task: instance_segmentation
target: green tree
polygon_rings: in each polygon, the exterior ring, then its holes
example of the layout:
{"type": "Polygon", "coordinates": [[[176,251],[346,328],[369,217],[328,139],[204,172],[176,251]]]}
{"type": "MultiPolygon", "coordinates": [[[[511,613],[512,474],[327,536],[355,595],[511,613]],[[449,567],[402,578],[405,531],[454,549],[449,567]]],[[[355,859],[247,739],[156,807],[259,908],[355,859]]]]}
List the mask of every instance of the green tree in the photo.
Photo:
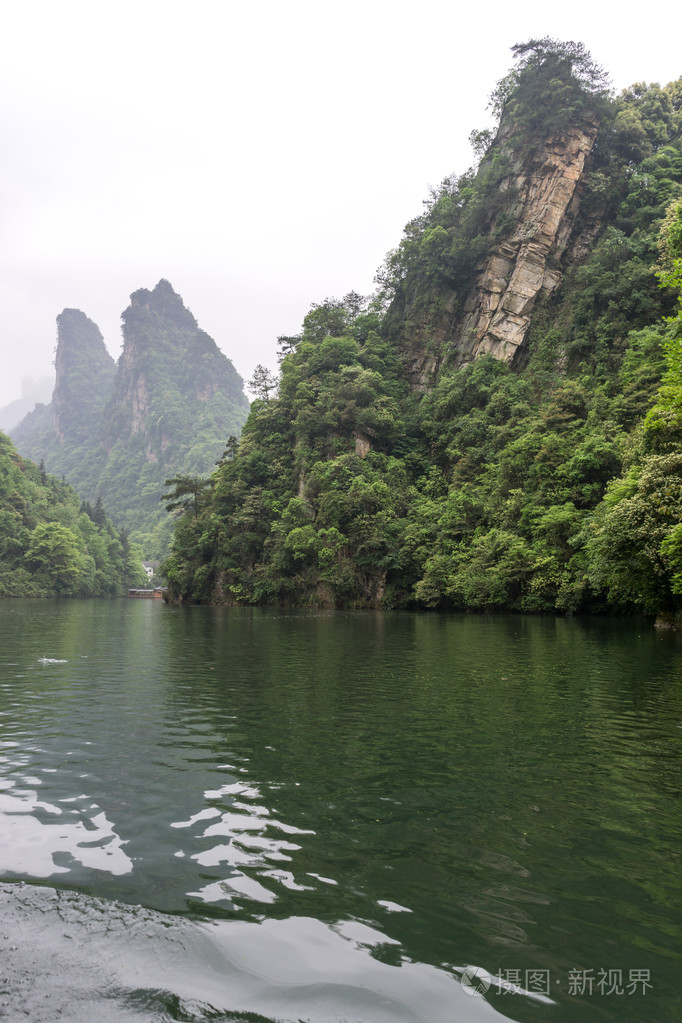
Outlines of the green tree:
{"type": "Polygon", "coordinates": [[[606,594],[611,602],[622,609],[643,611],[651,614],[672,609],[675,604],[671,583],[670,565],[668,561],[676,541],[669,538],[682,519],[682,454],[651,455],[621,480],[614,481],[610,486],[605,499],[588,522],[582,535],[588,559],[587,577],[593,588],[606,594]]]}
{"type": "Polygon", "coordinates": [[[211,485],[211,479],[184,475],[178,475],[164,481],[164,486],[172,489],[161,497],[161,501],[165,502],[166,511],[174,511],[178,509],[186,510],[192,506],[195,520],[198,518],[202,498],[211,485]]]}
{"type": "Polygon", "coordinates": [[[646,416],[645,427],[651,447],[658,451],[678,449],[682,438],[682,201],[676,200],[669,208],[661,229],[659,246],[661,253],[657,273],[661,287],[677,292],[678,311],[676,316],[669,318],[670,331],[663,341],[666,369],[656,403],[646,416]]]}
{"type": "Polygon", "coordinates": [[[26,554],[26,560],[29,566],[35,569],[47,579],[57,593],[71,595],[76,593],[84,566],[79,548],[78,537],[72,530],[55,522],[38,524],[30,537],[30,541],[26,554]]]}
{"type": "Polygon", "coordinates": [[[550,127],[556,130],[568,125],[577,114],[586,109],[603,108],[608,91],[608,75],[593,59],[583,44],[544,37],[511,46],[517,64],[498,84],[491,97],[491,105],[498,114],[511,116],[516,125],[532,132],[550,127]]]}
{"type": "Polygon", "coordinates": [[[247,385],[248,389],[259,399],[267,402],[275,391],[277,387],[277,380],[273,373],[261,364],[257,364],[253,374],[247,385]]]}

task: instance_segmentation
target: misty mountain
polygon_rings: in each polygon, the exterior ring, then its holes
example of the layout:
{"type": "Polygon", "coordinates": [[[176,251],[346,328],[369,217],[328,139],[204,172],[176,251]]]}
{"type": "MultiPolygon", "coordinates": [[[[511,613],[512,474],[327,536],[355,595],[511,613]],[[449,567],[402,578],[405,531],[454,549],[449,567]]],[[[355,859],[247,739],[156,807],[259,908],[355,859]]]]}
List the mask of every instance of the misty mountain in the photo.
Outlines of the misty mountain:
{"type": "Polygon", "coordinates": [[[160,502],[165,479],[178,473],[205,474],[213,469],[231,435],[238,435],[249,410],[242,382],[231,362],[203,330],[168,282],[162,279],[153,290],[142,289],[132,294],[130,305],[123,313],[123,350],[117,364],[108,353],[98,328],[81,310],[65,309],[57,318],[56,382],[50,405],[40,405],[11,432],[19,452],[43,463],[48,471],[65,477],[88,503],[100,499],[114,522],[141,544],[148,558],[162,554],[172,525],[160,502]]]}
{"type": "Polygon", "coordinates": [[[0,431],[8,432],[19,424],[23,419],[38,403],[49,403],[54,387],[54,376],[45,376],[36,380],[30,377],[26,377],[22,380],[21,391],[21,397],[0,408],[0,431]]]}

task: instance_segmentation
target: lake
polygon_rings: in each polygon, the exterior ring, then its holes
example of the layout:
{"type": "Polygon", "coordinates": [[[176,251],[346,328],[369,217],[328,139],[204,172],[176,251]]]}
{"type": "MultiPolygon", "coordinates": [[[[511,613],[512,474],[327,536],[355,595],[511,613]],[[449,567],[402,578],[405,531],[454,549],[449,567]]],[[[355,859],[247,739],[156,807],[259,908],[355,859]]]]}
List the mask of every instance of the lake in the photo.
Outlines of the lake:
{"type": "Polygon", "coordinates": [[[0,1018],[51,1022],[260,1021],[477,1023],[481,1021],[670,1021],[682,1019],[682,637],[634,620],[168,607],[157,601],[0,601],[0,1018]]]}

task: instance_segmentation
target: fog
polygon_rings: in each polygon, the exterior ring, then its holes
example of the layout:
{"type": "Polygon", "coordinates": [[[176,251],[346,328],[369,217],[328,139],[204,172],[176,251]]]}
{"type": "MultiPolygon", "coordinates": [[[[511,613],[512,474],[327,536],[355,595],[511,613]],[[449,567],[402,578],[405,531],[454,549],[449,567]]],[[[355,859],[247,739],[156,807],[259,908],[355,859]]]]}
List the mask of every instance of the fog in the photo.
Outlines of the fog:
{"type": "Polygon", "coordinates": [[[666,82],[682,74],[677,35],[678,7],[664,1],[640,24],[585,3],[551,7],[545,3],[471,5],[468,14],[451,2],[424,0],[420,4],[367,0],[336,5],[302,0],[245,5],[228,0],[116,2],[39,2],[5,6],[0,101],[5,154],[1,170],[4,231],[0,243],[0,299],[2,311],[0,406],[20,397],[22,378],[49,375],[56,338],[55,316],[65,307],[80,308],[97,323],[114,358],[121,352],[120,317],[133,291],[166,278],[247,380],[258,361],[275,368],[276,335],[296,332],[311,303],[354,290],[367,295],[386,252],[399,243],[404,223],[420,212],[429,187],[472,164],[469,131],[489,125],[488,96],[510,67],[512,44],[546,35],[583,42],[610,74],[616,90],[640,80],[666,82]]]}

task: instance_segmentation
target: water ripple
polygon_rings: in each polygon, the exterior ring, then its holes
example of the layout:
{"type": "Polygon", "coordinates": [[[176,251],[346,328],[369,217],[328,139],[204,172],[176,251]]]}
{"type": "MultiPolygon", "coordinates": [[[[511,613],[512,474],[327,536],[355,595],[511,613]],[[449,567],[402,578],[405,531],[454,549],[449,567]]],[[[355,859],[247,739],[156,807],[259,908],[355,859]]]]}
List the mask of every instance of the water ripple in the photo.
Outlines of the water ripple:
{"type": "MultiPolygon", "coordinates": [[[[414,615],[301,615],[228,609],[143,607],[124,602],[31,604],[0,611],[0,869],[5,875],[100,895],[103,908],[85,914],[91,930],[109,915],[116,931],[122,903],[204,921],[197,933],[170,916],[154,918],[150,951],[141,953],[138,981],[112,969],[111,997],[152,1019],[231,1018],[243,1010],[279,1019],[470,1019],[466,1007],[486,1002],[457,998],[464,963],[484,971],[548,969],[565,985],[552,1012],[558,1023],[591,1018],[596,1005],[604,1020],[638,1023],[647,1007],[633,1000],[586,1005],[565,995],[566,974],[574,967],[650,968],[664,1009],[674,1004],[682,959],[682,700],[679,649],[669,637],[637,635],[626,624],[414,615]],[[220,987],[212,1010],[210,976],[193,986],[194,938],[177,953],[159,937],[163,925],[178,935],[211,935],[202,951],[225,972],[221,949],[230,948],[229,975],[246,997],[231,1001],[220,987]],[[63,664],[38,664],[35,651],[44,650],[63,664]],[[184,982],[173,984],[173,962],[184,982]]],[[[520,1019],[536,1020],[535,1009],[508,993],[501,1004],[520,1019]]],[[[139,936],[145,916],[130,908],[129,925],[139,936]]],[[[106,1019],[97,1004],[87,1018],[106,1019]]]]}

